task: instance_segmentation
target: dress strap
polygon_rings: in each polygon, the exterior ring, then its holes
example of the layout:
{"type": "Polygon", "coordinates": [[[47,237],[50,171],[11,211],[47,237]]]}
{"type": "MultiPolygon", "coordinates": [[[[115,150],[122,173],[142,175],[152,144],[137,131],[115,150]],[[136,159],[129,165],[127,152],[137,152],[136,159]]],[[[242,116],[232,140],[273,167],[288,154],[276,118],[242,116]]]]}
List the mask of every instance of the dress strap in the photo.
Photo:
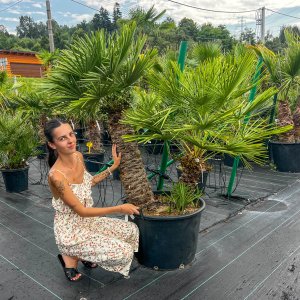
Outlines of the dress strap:
{"type": "Polygon", "coordinates": [[[69,185],[70,185],[69,181],[64,173],[58,169],[54,169],[50,171],[49,174],[54,172],[55,171],[56,171],[63,175],[69,185]]]}

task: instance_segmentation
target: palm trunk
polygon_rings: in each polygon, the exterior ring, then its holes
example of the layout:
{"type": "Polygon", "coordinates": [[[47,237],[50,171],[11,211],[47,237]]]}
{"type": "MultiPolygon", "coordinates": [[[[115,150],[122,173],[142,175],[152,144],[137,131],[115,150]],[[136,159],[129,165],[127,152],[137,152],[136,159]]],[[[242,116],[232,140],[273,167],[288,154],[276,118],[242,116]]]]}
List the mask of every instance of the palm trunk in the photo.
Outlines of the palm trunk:
{"type": "Polygon", "coordinates": [[[186,154],[180,159],[180,163],[182,170],[181,176],[180,176],[179,180],[184,183],[194,188],[199,182],[204,171],[207,171],[208,168],[206,164],[202,161],[192,155],[188,154],[186,154]]]}
{"type": "Polygon", "coordinates": [[[119,122],[121,118],[121,113],[116,113],[109,116],[109,132],[111,136],[113,143],[117,145],[118,152],[121,152],[122,158],[120,166],[120,175],[121,181],[124,187],[128,202],[138,206],[145,204],[154,200],[154,196],[148,180],[142,158],[136,142],[124,142],[122,138],[123,135],[133,134],[133,129],[127,125],[120,124],[119,122]]]}
{"type": "MultiPolygon", "coordinates": [[[[279,126],[281,126],[294,125],[293,119],[288,100],[282,100],[280,101],[279,102],[278,110],[278,114],[279,126]]],[[[294,129],[293,129],[289,131],[281,134],[279,136],[279,141],[281,142],[294,143],[295,141],[294,129]]]]}
{"type": "Polygon", "coordinates": [[[300,94],[298,97],[296,108],[294,114],[293,113],[294,129],[295,133],[294,134],[295,138],[295,142],[300,142],[300,94]]]}

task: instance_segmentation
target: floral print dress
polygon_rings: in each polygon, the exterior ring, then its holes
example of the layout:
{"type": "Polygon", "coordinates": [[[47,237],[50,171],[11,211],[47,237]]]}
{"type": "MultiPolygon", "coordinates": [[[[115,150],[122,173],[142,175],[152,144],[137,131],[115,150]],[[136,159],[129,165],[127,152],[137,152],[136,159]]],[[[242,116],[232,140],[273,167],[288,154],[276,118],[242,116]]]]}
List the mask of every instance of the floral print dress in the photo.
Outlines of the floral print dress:
{"type": "MultiPolygon", "coordinates": [[[[133,222],[128,222],[114,218],[102,217],[81,217],[77,214],[59,198],[56,200],[53,196],[52,203],[55,210],[54,227],[55,239],[60,252],[65,255],[71,256],[75,256],[82,260],[90,261],[97,264],[107,270],[120,273],[127,277],[133,257],[133,252],[138,252],[139,232],[137,227],[133,222]]],[[[93,207],[93,200],[91,196],[91,182],[93,176],[84,170],[83,182],[80,184],[70,184],[71,188],[81,203],[87,207],[93,207]]],[[[56,169],[50,172],[59,172],[65,176],[62,172],[56,169]]]]}

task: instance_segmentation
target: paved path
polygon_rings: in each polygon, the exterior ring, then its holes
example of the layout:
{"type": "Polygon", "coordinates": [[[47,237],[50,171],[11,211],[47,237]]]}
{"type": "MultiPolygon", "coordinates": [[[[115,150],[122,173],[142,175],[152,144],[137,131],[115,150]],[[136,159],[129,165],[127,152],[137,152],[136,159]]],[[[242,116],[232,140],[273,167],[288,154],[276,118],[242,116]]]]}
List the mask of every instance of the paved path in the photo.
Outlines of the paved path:
{"type": "Polygon", "coordinates": [[[251,206],[226,222],[219,224],[200,234],[196,259],[192,266],[179,270],[166,272],[147,269],[133,263],[130,279],[123,279],[122,276],[99,269],[90,271],[80,267],[86,275],[82,282],[72,283],[65,280],[62,270],[56,258],[57,252],[52,229],[53,212],[49,205],[37,197],[29,197],[19,194],[10,194],[0,189],[0,299],[20,299],[24,300],[45,299],[144,299],[198,299],[212,300],[257,299],[278,299],[291,300],[300,299],[299,277],[300,259],[300,181],[294,181],[291,185],[262,201],[251,206]]]}

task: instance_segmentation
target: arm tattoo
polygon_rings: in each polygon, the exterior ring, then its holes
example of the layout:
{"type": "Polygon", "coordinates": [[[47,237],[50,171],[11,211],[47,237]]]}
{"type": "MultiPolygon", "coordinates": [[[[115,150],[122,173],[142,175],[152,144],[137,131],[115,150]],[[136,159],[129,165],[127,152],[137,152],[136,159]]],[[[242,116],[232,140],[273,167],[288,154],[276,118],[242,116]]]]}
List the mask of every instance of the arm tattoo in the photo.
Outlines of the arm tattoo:
{"type": "Polygon", "coordinates": [[[100,182],[110,175],[110,172],[108,170],[104,170],[104,171],[94,176],[93,175],[92,181],[92,185],[94,185],[100,182]]]}
{"type": "Polygon", "coordinates": [[[59,198],[60,197],[63,197],[64,195],[65,187],[63,181],[57,180],[53,180],[53,184],[58,193],[59,198]]]}

